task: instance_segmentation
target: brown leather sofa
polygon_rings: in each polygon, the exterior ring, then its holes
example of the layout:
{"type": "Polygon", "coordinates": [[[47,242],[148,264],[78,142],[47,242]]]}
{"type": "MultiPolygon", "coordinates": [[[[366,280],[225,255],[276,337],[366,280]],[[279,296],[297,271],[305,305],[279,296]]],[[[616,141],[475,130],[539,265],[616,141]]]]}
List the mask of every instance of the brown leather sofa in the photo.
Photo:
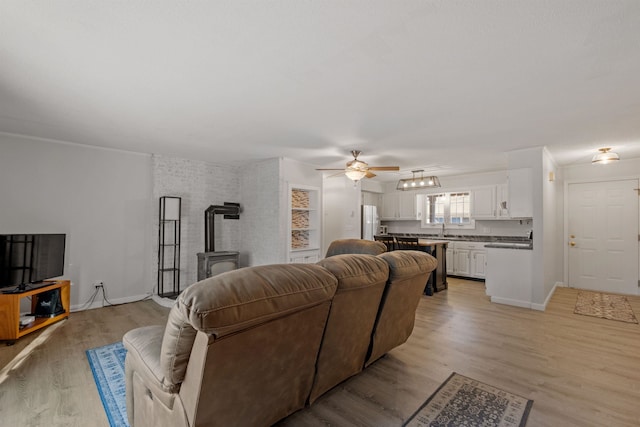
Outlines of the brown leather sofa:
{"type": "Polygon", "coordinates": [[[380,242],[361,239],[339,239],[332,242],[327,250],[326,257],[329,257],[342,254],[363,254],[378,255],[387,251],[387,248],[385,244],[380,242]]]}
{"type": "Polygon", "coordinates": [[[128,351],[126,359],[126,386],[128,418],[132,427],[185,426],[268,426],[311,403],[328,390],[358,372],[388,351],[405,341],[411,333],[416,308],[429,273],[436,267],[436,260],[425,252],[397,251],[378,255],[339,255],[324,259],[319,264],[287,264],[250,267],[221,274],[194,284],[182,293],[171,310],[166,326],[153,326],[135,329],[124,335],[123,342],[128,351]]]}

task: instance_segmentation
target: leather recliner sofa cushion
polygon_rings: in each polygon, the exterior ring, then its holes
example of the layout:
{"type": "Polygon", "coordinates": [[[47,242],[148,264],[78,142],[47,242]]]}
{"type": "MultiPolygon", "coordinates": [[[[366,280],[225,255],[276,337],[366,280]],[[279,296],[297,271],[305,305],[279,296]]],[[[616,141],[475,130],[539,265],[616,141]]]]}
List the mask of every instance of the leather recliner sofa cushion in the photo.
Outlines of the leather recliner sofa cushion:
{"type": "Polygon", "coordinates": [[[377,255],[388,263],[390,270],[388,282],[383,295],[373,332],[371,350],[365,366],[369,365],[392,349],[404,343],[412,333],[415,321],[415,313],[430,274],[437,267],[437,259],[423,251],[399,250],[377,255]]]}
{"type": "Polygon", "coordinates": [[[389,275],[389,267],[385,261],[372,255],[335,255],[317,263],[330,271],[338,280],[338,286],[333,299],[318,358],[314,383],[308,402],[313,403],[320,395],[346,379],[360,372],[363,368],[371,338],[371,334],[384,288],[389,275]]]}
{"type": "Polygon", "coordinates": [[[387,251],[387,246],[380,242],[361,239],[339,239],[332,242],[327,250],[326,258],[343,254],[360,254],[379,255],[387,251]]]}

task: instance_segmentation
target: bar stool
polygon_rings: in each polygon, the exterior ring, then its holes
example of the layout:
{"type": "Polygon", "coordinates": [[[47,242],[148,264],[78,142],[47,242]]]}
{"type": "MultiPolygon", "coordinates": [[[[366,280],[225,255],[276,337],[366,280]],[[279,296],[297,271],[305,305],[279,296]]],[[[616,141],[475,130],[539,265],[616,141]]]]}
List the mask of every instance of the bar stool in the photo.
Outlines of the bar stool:
{"type": "Polygon", "coordinates": [[[397,249],[396,247],[395,238],[394,236],[389,236],[385,235],[383,236],[379,235],[375,235],[374,238],[375,241],[381,242],[385,244],[387,248],[387,252],[389,252],[393,251],[397,249]]]}
{"type": "Polygon", "coordinates": [[[424,250],[420,246],[418,237],[396,237],[397,245],[397,249],[402,250],[424,250]]]}

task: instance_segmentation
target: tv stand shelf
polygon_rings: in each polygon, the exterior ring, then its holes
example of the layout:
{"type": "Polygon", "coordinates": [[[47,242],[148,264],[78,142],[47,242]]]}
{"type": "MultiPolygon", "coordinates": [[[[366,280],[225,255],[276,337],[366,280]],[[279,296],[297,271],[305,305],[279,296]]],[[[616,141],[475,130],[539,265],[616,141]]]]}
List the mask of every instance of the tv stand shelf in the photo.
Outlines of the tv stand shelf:
{"type": "Polygon", "coordinates": [[[23,336],[63,319],[68,318],[70,310],[70,280],[49,281],[50,284],[39,288],[19,293],[4,294],[0,294],[0,340],[10,341],[14,341],[23,336]],[[35,296],[43,292],[49,291],[54,289],[60,289],[60,294],[64,312],[54,317],[40,318],[36,318],[34,322],[24,327],[20,328],[20,300],[23,298],[32,297],[31,304],[31,313],[35,311],[37,299],[35,296]]]}

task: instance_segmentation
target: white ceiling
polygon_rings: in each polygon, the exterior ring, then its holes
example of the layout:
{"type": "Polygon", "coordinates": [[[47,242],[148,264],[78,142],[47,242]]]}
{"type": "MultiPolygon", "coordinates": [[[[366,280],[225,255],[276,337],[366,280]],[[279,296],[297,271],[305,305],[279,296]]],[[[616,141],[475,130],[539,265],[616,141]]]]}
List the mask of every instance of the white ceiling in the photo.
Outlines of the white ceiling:
{"type": "Polygon", "coordinates": [[[640,0],[461,0],[207,1],[44,1],[3,0],[0,4],[0,132],[223,163],[282,156],[324,167],[343,167],[352,148],[363,150],[361,159],[373,165],[399,165],[403,171],[419,168],[445,175],[506,168],[506,151],[545,144],[560,165],[588,163],[598,147],[610,146],[624,158],[640,157],[640,0]]]}

